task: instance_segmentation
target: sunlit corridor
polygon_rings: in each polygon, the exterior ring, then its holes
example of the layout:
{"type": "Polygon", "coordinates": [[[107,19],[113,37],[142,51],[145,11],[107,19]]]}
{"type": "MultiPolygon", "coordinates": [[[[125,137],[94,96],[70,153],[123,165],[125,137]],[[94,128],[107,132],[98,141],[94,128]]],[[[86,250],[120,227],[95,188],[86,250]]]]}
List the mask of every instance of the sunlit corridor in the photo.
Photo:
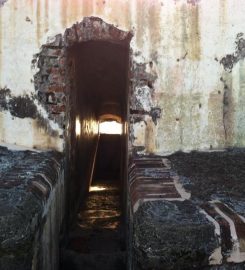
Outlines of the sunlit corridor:
{"type": "Polygon", "coordinates": [[[126,269],[126,237],[123,219],[122,202],[122,197],[120,175],[120,145],[121,135],[101,135],[98,150],[95,171],[95,177],[90,187],[87,199],[81,205],[74,224],[70,232],[69,237],[67,250],[62,260],[62,270],[94,269],[107,270],[115,270],[126,269]]]}

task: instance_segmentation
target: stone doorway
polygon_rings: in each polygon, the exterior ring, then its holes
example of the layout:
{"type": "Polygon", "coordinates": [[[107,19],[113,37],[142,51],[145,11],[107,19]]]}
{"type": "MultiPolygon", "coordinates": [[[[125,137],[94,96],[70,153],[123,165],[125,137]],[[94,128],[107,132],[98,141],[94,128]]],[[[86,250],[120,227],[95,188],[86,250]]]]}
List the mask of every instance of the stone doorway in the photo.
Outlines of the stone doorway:
{"type": "Polygon", "coordinates": [[[47,110],[50,119],[64,129],[65,177],[66,203],[66,227],[65,232],[67,232],[78,208],[85,202],[94,174],[97,178],[106,175],[103,171],[104,161],[110,159],[115,162],[110,165],[117,167],[116,171],[108,172],[116,175],[117,181],[113,183],[113,189],[115,184],[120,193],[119,198],[124,219],[126,222],[127,204],[127,156],[128,136],[127,132],[128,120],[128,92],[130,48],[131,33],[120,30],[97,17],[84,18],[81,23],[77,23],[65,31],[64,35],[58,35],[48,43],[43,45],[41,52],[37,55],[39,71],[35,76],[34,81],[39,100],[47,110]],[[99,123],[104,121],[115,121],[122,125],[122,135],[110,135],[99,135],[99,123]],[[119,150],[113,153],[112,148],[119,150]],[[95,168],[99,163],[101,168],[95,168]],[[103,146],[99,145],[103,140],[103,146]],[[106,146],[107,150],[102,149],[106,146]]]}
{"type": "MultiPolygon", "coordinates": [[[[127,150],[127,142],[126,126],[128,115],[128,89],[130,41],[132,37],[131,33],[120,30],[114,26],[106,23],[102,19],[95,17],[86,17],[79,23],[74,24],[71,28],[66,29],[64,35],[60,34],[56,36],[47,43],[42,46],[41,52],[37,55],[39,72],[34,77],[34,82],[39,100],[43,105],[48,113],[50,119],[54,121],[64,129],[64,133],[66,162],[66,170],[67,178],[78,179],[71,181],[67,182],[67,197],[71,198],[67,204],[68,212],[73,209],[81,195],[87,192],[91,181],[90,177],[93,169],[98,133],[98,124],[100,119],[104,117],[120,120],[123,125],[123,131],[124,144],[123,149],[125,158],[127,150]],[[81,134],[76,134],[76,123],[80,126],[81,134]],[[79,147],[84,149],[79,152],[79,147]],[[83,184],[79,179],[83,179],[83,184]]],[[[126,163],[126,157],[123,162],[126,163]]]]}

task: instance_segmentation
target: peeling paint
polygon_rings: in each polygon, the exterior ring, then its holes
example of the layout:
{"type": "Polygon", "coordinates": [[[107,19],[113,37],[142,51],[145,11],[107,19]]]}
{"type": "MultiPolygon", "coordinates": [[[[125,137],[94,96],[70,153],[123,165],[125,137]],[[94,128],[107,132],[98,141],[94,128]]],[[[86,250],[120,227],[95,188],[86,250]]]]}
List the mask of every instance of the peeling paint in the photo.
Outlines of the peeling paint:
{"type": "Polygon", "coordinates": [[[11,144],[30,148],[34,148],[44,150],[50,149],[55,150],[62,152],[63,150],[63,139],[58,135],[56,131],[52,133],[52,130],[48,131],[49,127],[41,126],[37,119],[13,117],[9,111],[0,112],[0,123],[1,127],[0,138],[0,144],[11,144]]]}
{"type": "MultiPolygon", "coordinates": [[[[41,44],[46,44],[47,37],[53,37],[59,33],[63,34],[67,28],[71,28],[74,23],[82,21],[84,17],[89,16],[100,17],[104,21],[126,31],[133,31],[134,35],[131,42],[131,73],[134,74],[130,79],[131,110],[137,110],[135,93],[141,89],[149,99],[137,97],[138,103],[142,110],[147,111],[146,115],[151,116],[156,128],[155,154],[182,150],[218,148],[223,148],[227,146],[241,146],[245,144],[243,117],[244,113],[243,95],[243,83],[244,71],[242,64],[244,57],[244,20],[245,4],[243,0],[234,1],[230,0],[204,1],[192,0],[160,1],[142,0],[108,1],[96,0],[56,1],[46,0],[40,1],[20,0],[16,2],[12,0],[6,1],[1,0],[6,3],[0,8],[0,88],[10,88],[13,96],[31,95],[35,93],[35,85],[31,77],[39,70],[30,67],[33,59],[33,55],[39,53],[41,44]],[[229,82],[229,105],[229,112],[223,112],[224,99],[227,95],[220,77],[226,78],[223,72],[232,73],[229,82]],[[155,108],[160,109],[155,118],[155,108]],[[226,131],[223,123],[226,118],[226,131]],[[196,94],[200,97],[196,101],[196,94]]],[[[49,124],[57,129],[60,136],[62,127],[55,126],[56,119],[49,118],[49,124]]],[[[42,107],[42,114],[46,120],[49,116],[49,110],[45,112],[42,107]]],[[[136,119],[139,115],[133,113],[132,117],[136,119]]],[[[52,100],[50,105],[55,105],[55,99],[52,100]]],[[[53,107],[61,111],[62,107],[53,107]]],[[[130,127],[129,132],[134,132],[130,127]]]]}
{"type": "Polygon", "coordinates": [[[29,147],[32,147],[40,149],[55,149],[62,152],[63,147],[63,143],[59,135],[57,128],[53,128],[48,120],[44,118],[35,103],[35,98],[27,95],[23,96],[12,96],[9,89],[5,88],[0,90],[0,112],[3,111],[0,117],[0,121],[2,125],[2,130],[0,138],[0,143],[8,143],[17,144],[29,147]],[[15,131],[10,135],[9,131],[11,124],[15,131]],[[33,138],[29,138],[33,136],[33,134],[36,141],[33,143],[33,138]],[[14,122],[18,122],[18,126],[12,123],[14,122]],[[26,138],[25,132],[29,135],[26,138]],[[15,133],[18,137],[13,136],[15,133]],[[20,129],[24,129],[21,132],[20,129]],[[8,137],[7,141],[5,137],[8,137]],[[11,117],[11,122],[10,119],[10,115],[11,117]],[[48,141],[46,141],[48,137],[48,141]]]}
{"type": "Polygon", "coordinates": [[[226,71],[231,72],[233,68],[234,65],[241,60],[245,58],[245,44],[244,33],[238,33],[236,39],[235,43],[236,45],[236,50],[233,54],[229,54],[224,57],[220,60],[220,62],[223,66],[226,71]]]}
{"type": "Polygon", "coordinates": [[[6,89],[0,89],[0,109],[3,110],[9,110],[12,116],[23,118],[28,117],[32,118],[36,118],[37,116],[37,108],[33,101],[33,98],[31,98],[27,95],[23,96],[19,96],[15,97],[16,96],[11,96],[11,92],[9,89],[5,88],[6,89]]]}
{"type": "Polygon", "coordinates": [[[135,89],[135,93],[136,101],[135,105],[137,108],[141,108],[147,112],[149,112],[150,111],[153,104],[151,96],[151,92],[150,88],[146,85],[142,86],[136,86],[135,89]]]}

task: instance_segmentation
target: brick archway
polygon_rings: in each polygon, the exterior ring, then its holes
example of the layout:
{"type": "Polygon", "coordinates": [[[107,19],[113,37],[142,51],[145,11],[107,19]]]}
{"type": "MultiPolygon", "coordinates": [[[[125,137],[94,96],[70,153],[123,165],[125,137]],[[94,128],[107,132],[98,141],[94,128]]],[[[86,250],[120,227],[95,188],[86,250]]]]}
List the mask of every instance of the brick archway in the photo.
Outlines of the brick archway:
{"type": "MultiPolygon", "coordinates": [[[[97,17],[86,17],[79,23],[74,24],[71,28],[66,29],[64,34],[58,34],[47,43],[42,46],[40,53],[36,55],[38,60],[37,65],[39,69],[38,73],[34,77],[34,83],[40,103],[44,106],[48,113],[50,119],[58,123],[60,127],[64,127],[71,117],[70,112],[71,94],[73,86],[72,83],[72,75],[73,63],[68,61],[67,54],[69,49],[78,44],[88,41],[104,41],[118,44],[128,46],[133,34],[130,32],[123,31],[97,17]]],[[[36,62],[35,58],[32,62],[36,62]]]]}
{"type": "MultiPolygon", "coordinates": [[[[98,136],[91,131],[90,122],[92,115],[88,115],[86,110],[84,113],[84,118],[81,123],[84,133],[78,138],[75,132],[75,128],[78,110],[76,105],[79,94],[79,90],[76,84],[77,75],[75,71],[77,61],[77,56],[80,55],[80,50],[92,42],[103,43],[107,43],[109,48],[116,47],[120,47],[129,56],[130,41],[133,33],[120,30],[111,24],[105,23],[102,19],[95,17],[86,17],[79,23],[74,24],[71,28],[66,29],[64,34],[58,34],[47,43],[43,45],[40,52],[33,61],[33,65],[37,60],[38,72],[34,77],[35,88],[39,101],[46,110],[48,114],[49,119],[57,123],[60,127],[64,129],[65,177],[65,182],[67,198],[66,204],[68,220],[75,214],[77,203],[81,197],[87,191],[90,184],[94,161],[96,156],[96,141],[98,136]]],[[[127,138],[125,133],[124,138],[124,156],[126,158],[127,138]]],[[[127,121],[127,106],[126,104],[124,121],[127,121]]],[[[128,89],[125,89],[126,93],[125,102],[127,102],[128,89]]],[[[117,57],[114,50],[114,57],[117,57]]],[[[123,161],[126,165],[126,159],[123,161]]]]}

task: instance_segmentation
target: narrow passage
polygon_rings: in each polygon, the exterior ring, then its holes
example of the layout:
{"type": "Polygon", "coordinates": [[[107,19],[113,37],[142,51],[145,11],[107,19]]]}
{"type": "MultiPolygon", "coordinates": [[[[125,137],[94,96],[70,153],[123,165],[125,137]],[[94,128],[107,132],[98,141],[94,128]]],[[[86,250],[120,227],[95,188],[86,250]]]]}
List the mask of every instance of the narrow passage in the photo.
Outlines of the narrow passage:
{"type": "Polygon", "coordinates": [[[123,222],[120,177],[120,153],[115,152],[119,150],[113,143],[117,143],[120,139],[120,135],[101,135],[96,162],[95,177],[86,200],[81,205],[74,225],[69,234],[68,246],[61,261],[62,261],[62,270],[76,270],[80,269],[87,270],[93,269],[108,270],[120,270],[126,269],[126,247],[123,222]],[[105,154],[105,148],[110,141],[110,147],[105,154]]]}

